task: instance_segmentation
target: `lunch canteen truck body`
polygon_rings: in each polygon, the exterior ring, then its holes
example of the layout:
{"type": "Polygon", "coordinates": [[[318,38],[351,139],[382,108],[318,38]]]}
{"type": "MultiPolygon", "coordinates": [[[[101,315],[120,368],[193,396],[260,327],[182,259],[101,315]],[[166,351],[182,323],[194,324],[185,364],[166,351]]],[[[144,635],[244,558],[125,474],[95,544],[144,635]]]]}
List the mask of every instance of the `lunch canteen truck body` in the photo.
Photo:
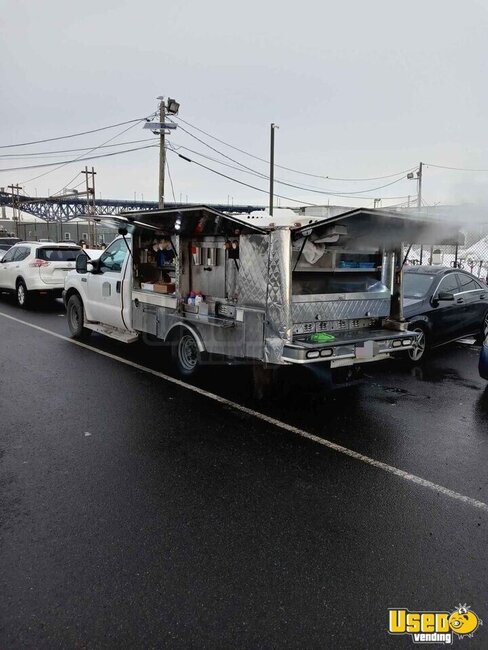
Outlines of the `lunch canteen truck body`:
{"type": "Polygon", "coordinates": [[[229,215],[204,206],[130,213],[105,219],[119,228],[119,234],[97,261],[78,257],[77,270],[67,274],[64,296],[71,336],[82,338],[94,331],[130,344],[141,336],[170,345],[172,358],[181,375],[192,375],[207,359],[254,364],[266,368],[292,364],[319,364],[332,370],[385,359],[415,346],[415,335],[410,332],[402,314],[402,269],[405,243],[422,243],[425,221],[379,210],[355,210],[333,218],[314,221],[289,210],[283,217],[264,214],[229,215]]]}

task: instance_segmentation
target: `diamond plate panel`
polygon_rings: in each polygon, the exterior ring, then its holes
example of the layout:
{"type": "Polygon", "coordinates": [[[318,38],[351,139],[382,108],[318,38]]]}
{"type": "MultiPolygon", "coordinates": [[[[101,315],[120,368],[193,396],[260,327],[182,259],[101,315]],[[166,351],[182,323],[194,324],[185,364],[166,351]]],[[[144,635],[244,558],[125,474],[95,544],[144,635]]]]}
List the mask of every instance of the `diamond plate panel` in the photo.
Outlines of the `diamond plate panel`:
{"type": "Polygon", "coordinates": [[[270,233],[270,238],[267,305],[266,312],[265,347],[265,361],[269,363],[280,363],[285,342],[291,340],[291,253],[290,230],[277,230],[270,233]]]}
{"type": "Polygon", "coordinates": [[[267,295],[267,276],[268,260],[269,238],[267,235],[252,235],[242,236],[241,234],[239,248],[239,270],[237,283],[238,289],[238,303],[242,305],[265,308],[267,295]]]}
{"type": "Polygon", "coordinates": [[[389,316],[390,311],[390,298],[370,300],[368,299],[340,301],[314,302],[292,302],[292,317],[293,323],[303,323],[315,321],[324,321],[357,319],[368,317],[376,318],[389,316]]]}

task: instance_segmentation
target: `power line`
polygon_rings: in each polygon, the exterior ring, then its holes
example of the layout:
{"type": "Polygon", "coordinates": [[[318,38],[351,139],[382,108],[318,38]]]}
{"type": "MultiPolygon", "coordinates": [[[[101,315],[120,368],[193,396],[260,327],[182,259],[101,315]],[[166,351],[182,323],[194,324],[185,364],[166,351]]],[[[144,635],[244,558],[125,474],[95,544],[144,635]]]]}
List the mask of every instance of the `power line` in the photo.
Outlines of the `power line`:
{"type": "Polygon", "coordinates": [[[488,169],[463,168],[455,167],[440,165],[429,163],[424,163],[424,166],[437,168],[457,171],[476,172],[488,172],[488,169]]]}
{"type": "MultiPolygon", "coordinates": [[[[20,143],[16,144],[4,145],[0,145],[0,149],[20,147],[49,142],[81,136],[102,131],[132,123],[136,123],[146,119],[146,117],[131,120],[95,129],[62,136],[34,141],[20,143]]],[[[155,114],[151,114],[151,115],[147,117],[151,117],[155,114]]]]}
{"type": "MultiPolygon", "coordinates": [[[[9,159],[13,160],[17,159],[41,157],[47,157],[62,153],[72,153],[82,151],[91,151],[95,147],[86,147],[84,148],[79,148],[41,152],[37,152],[13,154],[0,154],[0,159],[9,159]]],[[[120,143],[109,145],[102,145],[98,146],[99,149],[116,147],[144,142],[154,141],[154,138],[139,139],[141,140],[125,141],[120,143]]]]}
{"type": "MultiPolygon", "coordinates": [[[[60,193],[62,190],[63,189],[71,185],[81,174],[81,172],[78,172],[72,179],[65,184],[63,188],[51,194],[51,196],[55,196],[55,195],[60,193]]],[[[85,183],[85,178],[80,184],[80,185],[84,183],[85,183]]]]}
{"type": "MultiPolygon", "coordinates": [[[[376,177],[360,178],[343,178],[314,174],[276,164],[275,167],[303,175],[326,180],[335,180],[340,181],[355,182],[375,180],[381,180],[403,175],[416,169],[417,166],[395,173],[376,177]]],[[[217,141],[225,145],[246,155],[269,165],[269,161],[250,153],[218,138],[198,127],[184,120],[179,116],[175,116],[177,120],[186,124],[192,128],[217,141]]],[[[183,131],[184,129],[180,126],[183,131]]]]}
{"type": "MultiPolygon", "coordinates": [[[[85,160],[90,158],[83,158],[83,153],[79,156],[71,161],[61,163],[59,166],[52,170],[50,170],[30,179],[23,181],[23,185],[27,184],[42,177],[60,169],[68,164],[75,162],[79,160],[85,160]]],[[[137,121],[135,124],[133,123],[128,127],[97,146],[92,148],[89,153],[96,150],[114,140],[136,126],[140,122],[145,120],[146,118],[137,121]]]]}
{"type": "MultiPolygon", "coordinates": [[[[396,183],[405,180],[401,178],[379,187],[353,192],[345,192],[330,190],[321,190],[307,186],[300,186],[277,179],[275,179],[275,182],[289,187],[303,191],[311,192],[328,196],[334,196],[340,198],[353,198],[357,194],[363,194],[387,187],[396,183]]],[[[202,153],[191,149],[180,144],[178,148],[180,148],[212,161],[218,164],[228,167],[237,171],[247,173],[256,176],[265,180],[269,180],[269,176],[245,166],[244,169],[234,166],[202,153]]],[[[392,199],[408,198],[408,194],[398,197],[383,197],[385,200],[392,199]]],[[[362,197],[365,198],[373,198],[371,197],[362,197]]]]}
{"type": "MultiPolygon", "coordinates": [[[[86,157],[87,158],[78,158],[71,160],[62,162],[62,164],[65,165],[72,163],[90,160],[107,157],[116,156],[121,154],[150,148],[159,146],[156,144],[152,144],[154,145],[149,145],[126,150],[109,153],[86,157]]],[[[21,169],[29,169],[46,167],[56,165],[59,163],[57,162],[52,163],[45,163],[45,164],[5,169],[0,169],[0,173],[1,172],[11,171],[21,169]]],[[[29,181],[25,181],[24,184],[31,181],[36,179],[30,179],[29,181]]]]}
{"type": "MultiPolygon", "coordinates": [[[[268,194],[268,190],[263,189],[249,184],[229,176],[191,159],[171,149],[168,149],[187,162],[192,163],[220,176],[244,186],[255,190],[261,192],[268,194]]],[[[319,205],[295,199],[285,196],[277,194],[274,194],[274,196],[297,203],[315,207],[320,207],[319,205]]]]}
{"type": "Polygon", "coordinates": [[[176,203],[175,191],[174,190],[173,182],[170,170],[169,162],[167,157],[165,157],[165,162],[168,175],[170,182],[172,193],[174,203],[176,203]]]}

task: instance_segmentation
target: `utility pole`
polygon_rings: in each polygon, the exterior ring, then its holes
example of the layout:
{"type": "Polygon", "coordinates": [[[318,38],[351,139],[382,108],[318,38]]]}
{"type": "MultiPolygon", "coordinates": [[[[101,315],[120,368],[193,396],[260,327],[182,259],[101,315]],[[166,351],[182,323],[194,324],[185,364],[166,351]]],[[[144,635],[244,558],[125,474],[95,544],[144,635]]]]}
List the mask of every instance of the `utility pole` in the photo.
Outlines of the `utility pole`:
{"type": "Polygon", "coordinates": [[[168,97],[166,101],[162,95],[156,98],[160,100],[159,107],[159,122],[152,122],[147,120],[144,128],[150,129],[156,136],[159,132],[160,143],[159,162],[159,180],[158,203],[160,209],[164,208],[165,167],[166,161],[165,141],[166,129],[177,129],[177,124],[170,120],[167,124],[165,121],[167,115],[177,115],[179,110],[180,105],[176,100],[168,97]]]}
{"type": "MultiPolygon", "coordinates": [[[[422,206],[422,180],[423,164],[421,161],[419,164],[419,169],[417,173],[418,182],[417,201],[417,206],[419,210],[422,206]]],[[[420,266],[423,262],[423,257],[424,249],[423,245],[421,245],[420,250],[420,266]]]]}
{"type": "Polygon", "coordinates": [[[165,130],[164,123],[165,125],[166,107],[164,99],[161,99],[159,109],[160,122],[162,126],[160,130],[160,144],[159,167],[159,208],[164,209],[164,195],[165,173],[165,130]]]}
{"type": "MultiPolygon", "coordinates": [[[[3,203],[1,208],[2,212],[2,219],[6,220],[6,208],[4,204],[3,203]]],[[[6,188],[2,187],[0,188],[0,192],[4,193],[6,188]]]]}
{"type": "Polygon", "coordinates": [[[12,199],[12,212],[13,210],[12,218],[15,223],[15,233],[17,237],[19,235],[19,231],[18,224],[20,220],[20,210],[19,206],[20,202],[20,191],[22,188],[18,183],[15,185],[9,185],[8,188],[11,189],[12,199]]]}
{"type": "Polygon", "coordinates": [[[91,240],[88,244],[92,243],[96,247],[96,234],[94,218],[96,214],[95,177],[96,173],[93,166],[89,172],[87,165],[85,166],[85,170],[80,173],[85,175],[87,208],[88,233],[91,240]]]}
{"type": "Polygon", "coordinates": [[[417,207],[420,208],[422,207],[422,182],[423,164],[421,161],[419,165],[419,170],[417,174],[418,180],[418,190],[417,203],[417,207]]]}
{"type": "Polygon", "coordinates": [[[269,213],[271,217],[273,214],[274,190],[274,139],[275,141],[274,133],[275,129],[279,127],[275,124],[271,122],[270,139],[270,178],[269,201],[269,213]]]}

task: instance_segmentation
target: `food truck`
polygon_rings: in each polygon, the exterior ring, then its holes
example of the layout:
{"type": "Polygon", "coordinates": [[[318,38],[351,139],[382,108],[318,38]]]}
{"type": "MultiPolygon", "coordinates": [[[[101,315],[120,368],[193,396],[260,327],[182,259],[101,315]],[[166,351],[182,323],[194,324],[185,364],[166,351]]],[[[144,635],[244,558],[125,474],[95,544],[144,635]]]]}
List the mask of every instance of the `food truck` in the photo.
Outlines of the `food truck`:
{"type": "MultiPolygon", "coordinates": [[[[315,219],[287,210],[286,215],[261,213],[227,214],[205,206],[124,213],[116,217],[100,218],[118,226],[119,235],[96,261],[79,256],[76,270],[67,275],[64,296],[71,336],[82,339],[94,331],[130,344],[143,337],[169,345],[173,362],[181,376],[192,376],[207,360],[251,364],[266,369],[287,365],[319,365],[332,371],[382,360],[410,349],[417,341],[402,316],[402,268],[405,261],[405,246],[412,242],[431,244],[432,222],[398,213],[364,209],[353,210],[325,219],[315,219]]],[[[443,225],[443,242],[453,237],[443,225]]]]}

